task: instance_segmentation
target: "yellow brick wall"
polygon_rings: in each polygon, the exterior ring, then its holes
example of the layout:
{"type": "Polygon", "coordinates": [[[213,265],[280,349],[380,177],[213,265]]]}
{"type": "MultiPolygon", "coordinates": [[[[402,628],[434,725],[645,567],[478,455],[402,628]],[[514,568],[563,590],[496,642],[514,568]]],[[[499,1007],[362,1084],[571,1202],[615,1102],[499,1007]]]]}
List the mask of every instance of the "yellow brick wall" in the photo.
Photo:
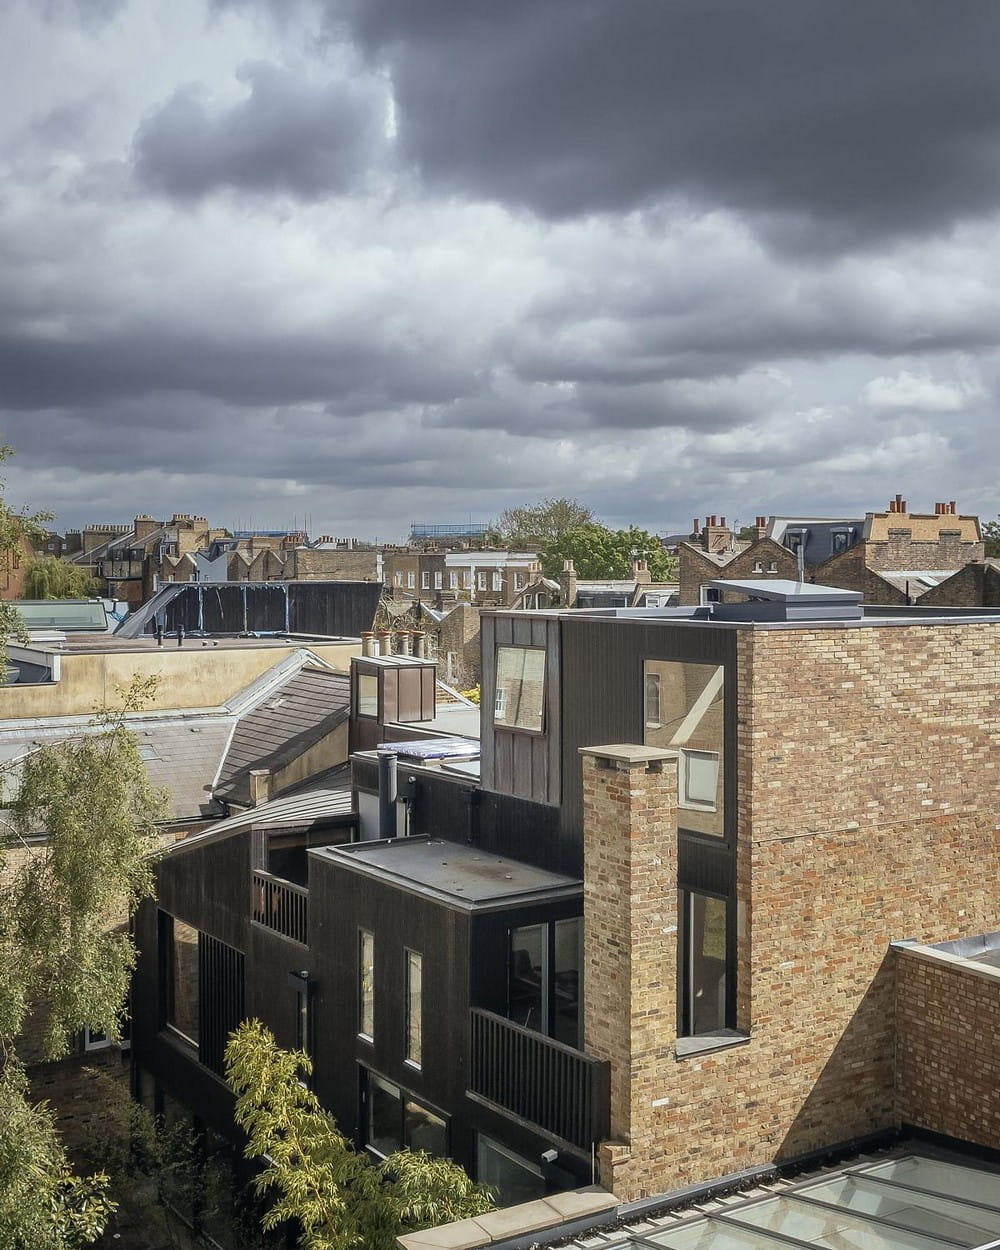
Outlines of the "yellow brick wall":
{"type": "MultiPolygon", "coordinates": [[[[1000,865],[996,819],[1000,796],[1000,654],[994,625],[742,631],[738,646],[739,791],[737,870],[739,909],[738,1022],[750,1038],[732,1048],[681,1058],[674,1057],[675,935],[657,935],[662,957],[645,981],[632,974],[633,1002],[622,1022],[657,1014],[658,1042],[637,1060],[624,1037],[604,1043],[612,1063],[629,1066],[629,1111],[612,1131],[619,1147],[602,1151],[602,1179],[624,1200],[657,1193],[893,1127],[899,1121],[895,1099],[895,976],[890,941],[912,937],[928,943],[1000,928],[996,882],[1000,865]]],[[[618,923],[624,956],[645,940],[639,918],[676,897],[676,869],[667,854],[647,882],[633,873],[626,926],[621,903],[590,887],[591,864],[603,864],[621,840],[645,839],[644,822],[628,803],[589,800],[586,806],[587,926],[618,923]]],[[[598,997],[586,1014],[608,1012],[596,967],[589,974],[598,997]]]]}

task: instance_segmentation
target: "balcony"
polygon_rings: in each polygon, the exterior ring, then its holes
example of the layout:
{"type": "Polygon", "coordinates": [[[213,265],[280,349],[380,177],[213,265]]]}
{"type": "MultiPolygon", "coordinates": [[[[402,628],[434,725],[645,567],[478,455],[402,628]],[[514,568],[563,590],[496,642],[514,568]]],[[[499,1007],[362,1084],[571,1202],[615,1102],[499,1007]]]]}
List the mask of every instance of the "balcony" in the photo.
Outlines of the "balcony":
{"type": "Polygon", "coordinates": [[[308,889],[259,869],[252,872],[252,920],[288,938],[305,945],[308,938],[308,889]]]}
{"type": "Polygon", "coordinates": [[[593,1143],[608,1137],[610,1111],[609,1064],[489,1011],[472,1008],[470,1025],[471,1045],[469,1092],[530,1124],[587,1152],[593,1143]]]}

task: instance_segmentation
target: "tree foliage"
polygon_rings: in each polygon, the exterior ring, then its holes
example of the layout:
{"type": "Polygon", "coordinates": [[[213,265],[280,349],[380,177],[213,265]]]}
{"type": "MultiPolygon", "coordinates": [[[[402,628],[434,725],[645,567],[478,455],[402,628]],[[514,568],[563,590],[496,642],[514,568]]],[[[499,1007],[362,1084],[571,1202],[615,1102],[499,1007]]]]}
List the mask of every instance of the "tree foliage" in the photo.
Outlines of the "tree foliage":
{"type": "Polygon", "coordinates": [[[376,1167],[356,1151],[301,1078],[311,1073],[312,1063],[304,1053],[279,1049],[271,1032],[256,1019],[244,1022],[231,1037],[226,1052],[226,1077],[237,1098],[234,1118],[247,1134],[246,1156],[267,1159],[256,1183],[259,1191],[273,1199],[263,1219],[265,1229],[277,1228],[286,1221],[294,1221],[301,1229],[299,1244],[306,1250],[392,1250],[397,1235],[493,1210],[494,1204],[488,1189],[474,1183],[456,1163],[420,1152],[400,1151],[376,1167]]]}
{"type": "Polygon", "coordinates": [[[511,549],[523,548],[540,549],[557,540],[568,531],[593,522],[593,513],[591,509],[577,500],[562,498],[557,499],[547,498],[534,505],[505,510],[493,524],[492,528],[499,543],[511,549]]]}
{"type": "Polygon", "coordinates": [[[568,559],[573,559],[578,577],[585,580],[627,579],[632,577],[634,560],[646,560],[652,581],[671,581],[676,575],[676,560],[667,554],[657,537],[633,526],[627,529],[611,530],[597,523],[591,523],[570,529],[546,546],[541,553],[542,569],[547,576],[557,577],[568,559]]]}
{"type": "Polygon", "coordinates": [[[62,1249],[87,1244],[99,1233],[113,1205],[107,1195],[107,1177],[99,1173],[85,1179],[72,1176],[46,1104],[32,1104],[14,1043],[30,1013],[43,1022],[44,1053],[53,1058],[67,1052],[69,1035],[86,1027],[116,1036],[136,951],[121,923],[140,899],[153,895],[148,839],[162,810],[162,797],[151,788],[135,739],[125,726],[125,712],[139,709],[152,692],[151,683],[135,680],[123,696],[123,707],[98,711],[94,732],[35,751],[22,763],[18,791],[7,803],[10,819],[0,843],[0,1226],[0,1245],[62,1249]],[[17,1178],[22,1174],[33,1178],[30,1195],[17,1178]],[[47,835],[39,842],[28,842],[38,832],[47,835]]]}
{"type": "Polygon", "coordinates": [[[76,599],[93,597],[97,590],[97,584],[85,569],[66,560],[51,556],[43,556],[32,561],[25,572],[24,587],[25,598],[41,600],[60,599],[76,599]]]}
{"type": "MultiPolygon", "coordinates": [[[[10,559],[20,551],[22,542],[26,539],[30,542],[40,541],[44,534],[43,525],[52,519],[52,513],[42,511],[31,513],[26,508],[19,510],[9,508],[3,497],[3,482],[0,478],[0,553],[10,559]]],[[[4,657],[8,643],[13,639],[26,639],[23,621],[14,606],[6,601],[0,601],[0,658],[4,657]]],[[[14,454],[9,446],[0,445],[0,466],[14,454]]]]}
{"type": "Polygon", "coordinates": [[[993,521],[987,522],[982,525],[982,530],[985,548],[985,557],[990,558],[1000,558],[1000,519],[993,521]]]}

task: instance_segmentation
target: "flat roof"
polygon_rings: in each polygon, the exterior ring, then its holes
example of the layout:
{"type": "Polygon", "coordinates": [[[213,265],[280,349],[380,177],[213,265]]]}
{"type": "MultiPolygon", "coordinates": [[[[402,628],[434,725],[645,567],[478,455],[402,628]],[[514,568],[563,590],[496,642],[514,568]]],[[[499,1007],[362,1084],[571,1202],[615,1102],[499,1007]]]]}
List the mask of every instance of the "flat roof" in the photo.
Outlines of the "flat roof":
{"type": "Polygon", "coordinates": [[[321,848],[310,852],[357,870],[386,879],[399,888],[436,897],[452,905],[468,910],[572,896],[583,892],[580,879],[555,873],[458,843],[425,837],[403,837],[321,848]]]}
{"type": "Polygon", "coordinates": [[[214,635],[195,633],[185,633],[183,643],[179,648],[175,633],[164,634],[163,644],[159,646],[154,634],[131,637],[103,634],[71,634],[58,641],[31,641],[27,646],[33,650],[66,654],[128,654],[161,651],[195,651],[203,649],[238,650],[278,649],[324,642],[355,641],[354,639],[308,634],[292,634],[262,637],[230,635],[214,635]]]}

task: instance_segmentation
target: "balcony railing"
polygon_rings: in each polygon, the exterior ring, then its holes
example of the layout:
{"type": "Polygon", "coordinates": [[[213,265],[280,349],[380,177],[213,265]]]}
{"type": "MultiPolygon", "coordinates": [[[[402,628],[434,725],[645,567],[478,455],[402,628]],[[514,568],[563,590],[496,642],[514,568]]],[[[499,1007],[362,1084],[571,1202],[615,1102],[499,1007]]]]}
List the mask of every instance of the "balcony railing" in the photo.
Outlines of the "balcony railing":
{"type": "Polygon", "coordinates": [[[584,1151],[608,1135],[610,1111],[609,1064],[489,1011],[471,1009],[470,1092],[584,1151]]]}
{"type": "Polygon", "coordinates": [[[262,870],[254,870],[252,876],[252,914],[253,920],[299,943],[307,944],[308,932],[308,892],[306,888],[274,876],[262,870]]]}

